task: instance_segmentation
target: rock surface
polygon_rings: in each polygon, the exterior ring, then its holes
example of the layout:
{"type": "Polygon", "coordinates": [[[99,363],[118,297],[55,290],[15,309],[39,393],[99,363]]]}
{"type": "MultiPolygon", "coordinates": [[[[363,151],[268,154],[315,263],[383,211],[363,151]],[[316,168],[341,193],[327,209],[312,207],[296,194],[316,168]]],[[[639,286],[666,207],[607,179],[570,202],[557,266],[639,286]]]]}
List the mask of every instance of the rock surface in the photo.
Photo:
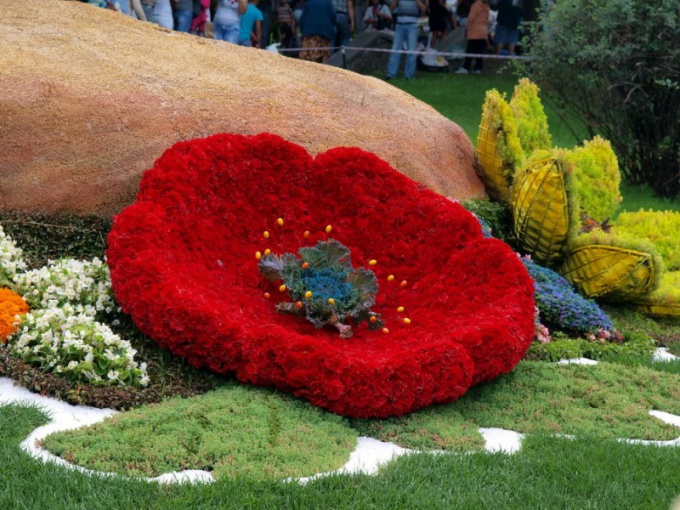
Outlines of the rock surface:
{"type": "Polygon", "coordinates": [[[270,131],[306,147],[313,155],[335,146],[357,146],[375,153],[391,163],[396,169],[445,196],[458,199],[485,196],[484,188],[474,172],[476,161],[472,144],[461,128],[420,101],[379,80],[331,67],[304,62],[271,53],[170,31],[111,11],[76,2],[57,0],[22,2],[0,0],[3,15],[0,19],[0,160],[0,209],[114,215],[134,200],[141,175],[174,142],[225,132],[248,134],[270,131]]]}

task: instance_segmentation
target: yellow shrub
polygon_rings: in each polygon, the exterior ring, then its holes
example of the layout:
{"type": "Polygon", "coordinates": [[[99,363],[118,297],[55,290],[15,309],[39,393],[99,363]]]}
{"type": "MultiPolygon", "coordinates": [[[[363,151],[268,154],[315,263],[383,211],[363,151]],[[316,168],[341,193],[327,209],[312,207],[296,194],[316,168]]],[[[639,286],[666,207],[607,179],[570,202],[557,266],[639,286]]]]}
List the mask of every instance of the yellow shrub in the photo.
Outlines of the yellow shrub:
{"type": "Polygon", "coordinates": [[[539,96],[539,87],[527,78],[522,78],[515,87],[509,104],[514,114],[517,127],[519,140],[524,153],[528,155],[537,150],[551,148],[551,137],[549,133],[547,118],[539,96]]]}
{"type": "Polygon", "coordinates": [[[621,201],[621,197],[619,188],[621,180],[617,159],[608,140],[596,136],[593,140],[584,142],[583,147],[578,147],[572,150],[563,150],[562,158],[567,165],[572,176],[574,192],[577,194],[581,212],[601,223],[613,215],[621,201]]]}
{"type": "Polygon", "coordinates": [[[664,261],[666,268],[670,271],[680,270],[680,212],[674,211],[647,211],[643,209],[637,212],[624,212],[619,215],[614,223],[613,232],[619,234],[640,239],[646,239],[654,245],[664,261]]]}
{"type": "Polygon", "coordinates": [[[476,150],[480,164],[478,170],[479,176],[486,188],[487,192],[492,199],[503,202],[508,203],[510,198],[510,187],[512,183],[514,172],[524,159],[524,154],[517,133],[517,127],[512,110],[501,94],[496,89],[487,91],[483,109],[482,118],[479,130],[476,150]]]}
{"type": "Polygon", "coordinates": [[[636,302],[635,305],[649,315],[656,317],[680,317],[680,271],[669,271],[662,275],[661,282],[658,289],[641,300],[636,302]]]}

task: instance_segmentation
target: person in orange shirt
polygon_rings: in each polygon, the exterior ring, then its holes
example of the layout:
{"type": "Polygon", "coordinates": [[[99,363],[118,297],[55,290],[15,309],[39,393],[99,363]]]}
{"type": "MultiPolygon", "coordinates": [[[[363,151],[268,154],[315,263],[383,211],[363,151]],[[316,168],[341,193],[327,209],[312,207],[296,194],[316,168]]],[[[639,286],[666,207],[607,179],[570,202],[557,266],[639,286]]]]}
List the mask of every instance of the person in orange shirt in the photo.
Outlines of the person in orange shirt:
{"type": "MultiPolygon", "coordinates": [[[[490,9],[489,4],[489,0],[474,0],[467,19],[466,38],[467,38],[466,53],[471,54],[481,54],[485,53],[488,47],[489,23],[489,15],[490,9]]],[[[470,73],[473,60],[473,57],[466,57],[462,66],[455,72],[458,74],[466,74],[470,73]]],[[[477,57],[474,60],[474,74],[481,74],[483,62],[483,58],[477,57]]]]}

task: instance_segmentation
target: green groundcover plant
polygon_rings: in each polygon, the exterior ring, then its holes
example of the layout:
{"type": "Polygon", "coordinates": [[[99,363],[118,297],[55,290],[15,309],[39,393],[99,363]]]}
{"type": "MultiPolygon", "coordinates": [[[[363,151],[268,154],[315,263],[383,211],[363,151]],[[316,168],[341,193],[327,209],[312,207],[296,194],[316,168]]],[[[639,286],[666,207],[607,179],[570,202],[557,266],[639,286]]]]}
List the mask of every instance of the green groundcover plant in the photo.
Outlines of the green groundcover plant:
{"type": "Polygon", "coordinates": [[[337,469],[347,461],[359,435],[369,436],[413,449],[464,452],[479,450],[484,443],[477,427],[498,427],[525,433],[565,434],[605,439],[623,438],[657,440],[670,440],[680,436],[680,430],[649,415],[650,409],[680,414],[680,373],[660,372],[646,367],[604,363],[594,366],[568,365],[524,361],[510,374],[494,382],[481,385],[455,403],[428,408],[405,416],[380,420],[344,419],[280,393],[231,385],[192,399],[173,399],[125,413],[88,428],[49,435],[43,443],[50,451],[87,468],[132,475],[155,476],[167,471],[186,469],[206,469],[217,478],[247,477],[257,479],[281,478],[306,475],[337,469]]]}
{"type": "Polygon", "coordinates": [[[229,384],[202,396],[190,399],[175,398],[115,416],[104,423],[88,428],[49,436],[44,443],[53,452],[71,461],[95,470],[117,472],[132,476],[157,476],[166,472],[188,469],[200,469],[210,471],[216,479],[244,477],[275,480],[291,477],[307,476],[337,469],[347,462],[349,455],[356,445],[356,435],[342,418],[278,392],[229,384]]]}

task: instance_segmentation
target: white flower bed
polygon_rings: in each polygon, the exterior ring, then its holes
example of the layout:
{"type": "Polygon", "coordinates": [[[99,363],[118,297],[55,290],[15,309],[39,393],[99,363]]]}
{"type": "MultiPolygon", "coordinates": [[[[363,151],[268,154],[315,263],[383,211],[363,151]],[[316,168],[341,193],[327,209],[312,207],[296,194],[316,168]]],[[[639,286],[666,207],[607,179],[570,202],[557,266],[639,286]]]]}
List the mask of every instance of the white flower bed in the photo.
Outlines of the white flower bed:
{"type": "Polygon", "coordinates": [[[26,265],[22,258],[22,251],[16,246],[11,238],[5,234],[0,225],[0,285],[5,285],[13,280],[17,273],[26,269],[26,265]]]}
{"type": "Polygon", "coordinates": [[[39,269],[25,271],[26,265],[22,258],[22,252],[4,232],[0,226],[0,285],[9,286],[29,304],[31,311],[23,317],[18,332],[8,338],[13,355],[39,367],[42,371],[59,373],[74,381],[102,385],[147,385],[149,381],[145,363],[138,364],[134,359],[136,352],[128,341],[122,339],[106,325],[95,320],[97,315],[119,311],[112,292],[108,266],[98,258],[88,261],[82,261],[69,258],[51,262],[39,269]]]}
{"type": "Polygon", "coordinates": [[[50,261],[48,265],[41,268],[17,274],[14,278],[14,287],[16,292],[22,295],[32,308],[47,308],[57,306],[62,306],[68,303],[94,307],[97,312],[111,312],[117,309],[113,296],[108,268],[101,260],[95,258],[91,261],[83,261],[72,259],[64,259],[57,261],[50,261]]]}
{"type": "Polygon", "coordinates": [[[68,303],[62,306],[54,306],[29,312],[24,318],[19,332],[15,334],[12,343],[12,349],[16,356],[40,367],[43,371],[60,373],[70,379],[78,381],[86,381],[92,384],[111,384],[148,385],[149,379],[146,370],[146,363],[138,364],[134,359],[136,352],[128,341],[122,339],[107,326],[94,320],[96,311],[94,307],[79,305],[73,306],[68,303]]]}

